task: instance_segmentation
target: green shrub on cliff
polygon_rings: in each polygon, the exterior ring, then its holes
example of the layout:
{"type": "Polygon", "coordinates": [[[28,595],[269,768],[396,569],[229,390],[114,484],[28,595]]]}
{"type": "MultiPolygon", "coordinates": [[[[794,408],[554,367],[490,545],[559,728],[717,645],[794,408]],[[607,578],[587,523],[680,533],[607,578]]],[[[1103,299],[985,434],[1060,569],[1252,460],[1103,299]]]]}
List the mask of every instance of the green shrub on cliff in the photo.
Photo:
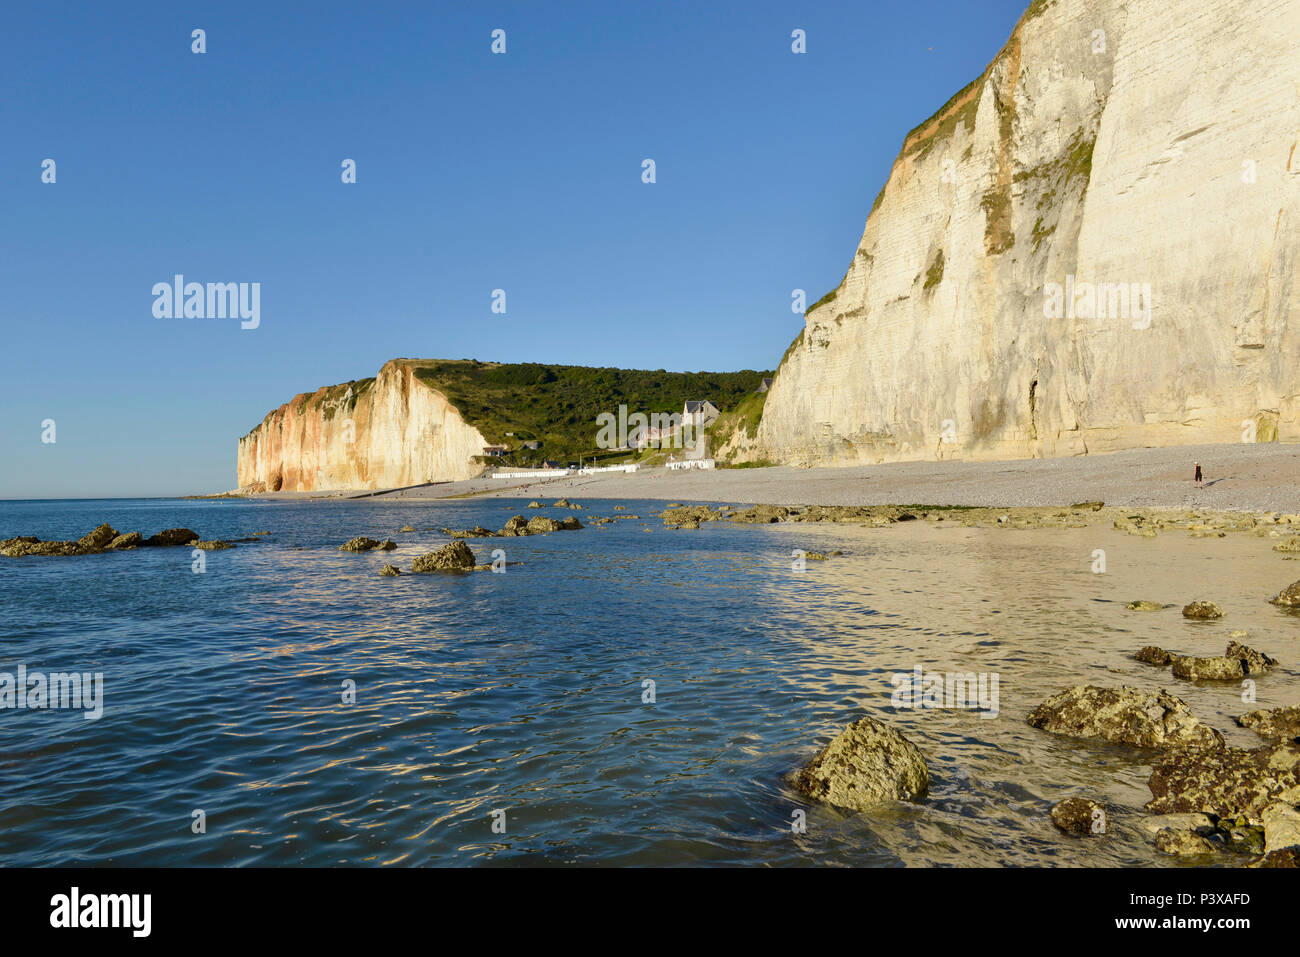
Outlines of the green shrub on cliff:
{"type": "Polygon", "coordinates": [[[686,400],[709,399],[724,413],[733,409],[754,392],[771,371],[705,372],[674,372],[522,363],[506,364],[461,360],[412,360],[416,377],[444,395],[490,442],[518,450],[523,441],[540,440],[543,446],[537,451],[519,451],[511,458],[560,461],[626,458],[628,453],[596,449],[597,416],[605,412],[618,416],[620,404],[627,406],[627,413],[680,413],[686,400]]]}

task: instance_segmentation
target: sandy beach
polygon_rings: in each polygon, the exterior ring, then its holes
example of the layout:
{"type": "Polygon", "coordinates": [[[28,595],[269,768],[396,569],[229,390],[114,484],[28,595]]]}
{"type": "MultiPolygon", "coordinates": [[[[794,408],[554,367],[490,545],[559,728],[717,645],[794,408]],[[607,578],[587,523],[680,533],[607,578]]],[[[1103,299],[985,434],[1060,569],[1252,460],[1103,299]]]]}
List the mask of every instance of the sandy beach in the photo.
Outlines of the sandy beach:
{"type": "Polygon", "coordinates": [[[1227,444],[1144,449],[1069,458],[966,462],[961,460],[893,463],[870,466],[810,469],[782,467],[671,472],[664,469],[535,480],[481,478],[388,491],[332,491],[257,495],[269,499],[348,498],[363,494],[372,499],[427,500],[485,497],[577,496],[594,499],[648,499],[689,502],[844,505],[912,504],[991,507],[1058,506],[1099,499],[1111,506],[1128,507],[1300,512],[1300,445],[1266,444],[1227,444]],[[1205,475],[1204,488],[1195,489],[1192,477],[1195,462],[1201,462],[1205,475]]]}

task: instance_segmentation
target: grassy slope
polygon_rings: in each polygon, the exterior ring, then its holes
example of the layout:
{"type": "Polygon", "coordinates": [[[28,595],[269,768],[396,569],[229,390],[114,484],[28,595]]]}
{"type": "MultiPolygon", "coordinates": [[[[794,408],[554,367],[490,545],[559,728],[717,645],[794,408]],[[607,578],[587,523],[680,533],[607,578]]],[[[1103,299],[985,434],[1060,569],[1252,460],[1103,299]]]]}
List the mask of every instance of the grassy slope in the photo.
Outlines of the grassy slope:
{"type": "MultiPolygon", "coordinates": [[[[597,415],[607,412],[617,416],[620,404],[626,405],[628,413],[680,413],[685,400],[710,399],[723,413],[738,407],[770,372],[756,371],[686,373],[558,365],[485,363],[472,360],[411,360],[417,378],[444,394],[468,422],[478,428],[491,443],[517,447],[523,440],[542,440],[542,450],[524,455],[565,461],[596,456],[597,415]]],[[[626,454],[608,453],[603,457],[626,458],[626,454]]]]}

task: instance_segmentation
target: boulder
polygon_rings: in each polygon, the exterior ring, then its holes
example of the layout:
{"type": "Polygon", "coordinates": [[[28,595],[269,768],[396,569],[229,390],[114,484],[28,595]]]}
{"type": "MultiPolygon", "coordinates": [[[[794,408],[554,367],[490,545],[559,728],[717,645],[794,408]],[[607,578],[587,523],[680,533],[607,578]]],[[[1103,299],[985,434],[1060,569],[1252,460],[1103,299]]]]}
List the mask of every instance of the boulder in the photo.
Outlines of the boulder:
{"type": "Polygon", "coordinates": [[[1279,664],[1277,660],[1235,641],[1230,641],[1225,652],[1225,657],[1240,659],[1243,663],[1243,670],[1248,675],[1255,675],[1262,674],[1275,667],[1279,664]]]}
{"type": "Polygon", "coordinates": [[[1251,750],[1236,748],[1190,750],[1171,753],[1152,772],[1148,784],[1153,796],[1145,808],[1156,813],[1201,812],[1218,818],[1239,819],[1242,826],[1260,826],[1264,807],[1279,801],[1289,804],[1300,802],[1300,746],[1279,744],[1251,750]]]}
{"type": "Polygon", "coordinates": [[[1151,815],[1141,822],[1142,828],[1153,835],[1163,830],[1178,830],[1191,831],[1205,837],[1215,833],[1216,829],[1214,821],[1206,815],[1197,813],[1177,814],[1151,815]]]}
{"type": "Polygon", "coordinates": [[[1145,646],[1133,655],[1136,660],[1149,664],[1160,666],[1167,666],[1175,656],[1168,652],[1156,646],[1145,646]]]}
{"type": "MultiPolygon", "coordinates": [[[[399,529],[399,533],[414,532],[415,530],[411,525],[405,525],[399,529]]],[[[386,567],[391,567],[390,565],[386,567]]]]}
{"type": "Polygon", "coordinates": [[[34,538],[20,537],[0,543],[0,553],[8,557],[43,556],[68,556],[89,554],[99,550],[90,549],[76,542],[66,541],[43,541],[34,538]]]}
{"type": "Polygon", "coordinates": [[[1217,845],[1206,838],[1191,831],[1174,829],[1166,829],[1158,832],[1153,841],[1157,850],[1164,854],[1183,857],[1196,856],[1213,853],[1217,850],[1217,845]]]}
{"type": "Polygon", "coordinates": [[[1265,807],[1261,815],[1264,829],[1265,841],[1264,854],[1270,854],[1288,848],[1300,847],[1300,812],[1290,805],[1282,802],[1276,802],[1265,807]]]}
{"type": "Polygon", "coordinates": [[[377,550],[389,551],[397,548],[397,544],[390,539],[387,538],[377,546],[377,550]]]}
{"type": "Polygon", "coordinates": [[[210,541],[197,541],[192,544],[194,548],[205,550],[223,550],[238,547],[230,542],[219,540],[212,540],[210,541]]]}
{"type": "Polygon", "coordinates": [[[568,508],[570,504],[567,499],[562,498],[554,502],[552,507],[561,508],[568,508]]]}
{"type": "Polygon", "coordinates": [[[448,534],[453,538],[468,538],[499,537],[498,533],[490,530],[480,525],[471,529],[463,530],[455,530],[443,529],[444,533],[448,534]]]}
{"type": "Polygon", "coordinates": [[[340,546],[338,550],[352,552],[362,552],[372,550],[380,547],[381,543],[377,540],[363,536],[358,536],[346,542],[340,546]]]}
{"type": "Polygon", "coordinates": [[[187,545],[199,539],[198,533],[186,528],[175,528],[164,530],[151,536],[145,540],[144,546],[165,547],[187,545]]]}
{"type": "Polygon", "coordinates": [[[562,520],[559,524],[561,530],[580,530],[584,527],[577,517],[570,516],[562,520]]]}
{"type": "Polygon", "coordinates": [[[1290,536],[1286,541],[1273,546],[1273,550],[1279,552],[1300,552],[1300,537],[1290,536]]]}
{"type": "Polygon", "coordinates": [[[929,781],[928,771],[922,752],[896,730],[868,717],[864,717],[844,730],[791,777],[791,785],[802,795],[850,810],[863,810],[889,801],[918,799],[927,793],[929,781]]]}
{"type": "Polygon", "coordinates": [[[1100,738],[1109,742],[1152,748],[1197,747],[1207,748],[1222,747],[1225,740],[1219,732],[1201,723],[1182,700],[1164,691],[1149,693],[1125,686],[1118,688],[1103,688],[1092,686],[1076,686],[1048,698],[1030,713],[1027,720],[1030,725],[1054,733],[1084,738],[1100,738]]]}
{"type": "Polygon", "coordinates": [[[419,573],[442,571],[459,571],[474,570],[476,563],[473,552],[463,540],[458,539],[437,550],[418,557],[413,561],[412,572],[419,573]]]}
{"type": "Polygon", "coordinates": [[[530,501],[526,507],[530,509],[539,509],[544,507],[541,502],[535,501],[530,501]]]}
{"type": "Polygon", "coordinates": [[[501,536],[506,537],[512,537],[521,536],[529,534],[528,523],[521,515],[515,515],[508,520],[501,532],[501,536]]]}
{"type": "Polygon", "coordinates": [[[1224,614],[1221,608],[1212,602],[1204,601],[1195,601],[1183,607],[1182,612],[1183,617],[1194,620],[1209,620],[1221,618],[1224,614]]]}
{"type": "Polygon", "coordinates": [[[534,534],[557,531],[561,529],[561,523],[551,518],[544,516],[536,516],[527,522],[527,534],[534,534]]]}
{"type": "Polygon", "coordinates": [[[1270,603],[1284,607],[1300,607],[1300,580],[1286,587],[1282,592],[1270,599],[1270,603]]]}
{"type": "Polygon", "coordinates": [[[1136,600],[1128,603],[1126,607],[1130,610],[1141,611],[1157,611],[1162,610],[1165,606],[1159,603],[1143,600],[1136,600]]]}
{"type": "Polygon", "coordinates": [[[394,577],[395,576],[400,576],[401,572],[396,566],[389,564],[385,564],[381,569],[379,573],[382,576],[394,577]]]}
{"type": "Polygon", "coordinates": [[[1300,867],[1300,848],[1294,847],[1289,847],[1266,855],[1258,860],[1251,863],[1247,867],[1270,868],[1293,868],[1300,867]]]}
{"type": "Polygon", "coordinates": [[[140,532],[131,532],[117,535],[107,546],[107,550],[128,550],[137,548],[144,544],[145,540],[140,532]]]}
{"type": "Polygon", "coordinates": [[[77,544],[87,549],[102,549],[109,545],[119,534],[113,527],[105,522],[78,540],[77,544]]]}
{"type": "Polygon", "coordinates": [[[1172,673],[1174,677],[1185,680],[1239,680],[1245,674],[1242,660],[1225,657],[1176,656],[1172,658],[1172,673]]]}
{"type": "Polygon", "coordinates": [[[1300,740],[1300,706],[1288,706],[1270,710],[1257,710],[1234,718],[1237,725],[1250,729],[1263,738],[1281,741],[1291,741],[1300,740]]]}
{"type": "Polygon", "coordinates": [[[1107,827],[1107,820],[1103,806],[1093,801],[1081,798],[1069,798],[1058,803],[1051,810],[1050,814],[1053,824],[1064,833],[1082,837],[1105,835],[1107,827]]]}

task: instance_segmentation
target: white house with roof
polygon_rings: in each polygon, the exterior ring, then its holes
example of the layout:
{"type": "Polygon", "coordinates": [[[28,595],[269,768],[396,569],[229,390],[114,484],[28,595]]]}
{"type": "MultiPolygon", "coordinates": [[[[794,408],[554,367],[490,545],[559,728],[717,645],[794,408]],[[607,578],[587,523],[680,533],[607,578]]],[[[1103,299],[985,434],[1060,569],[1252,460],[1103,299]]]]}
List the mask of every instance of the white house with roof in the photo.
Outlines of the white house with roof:
{"type": "Polygon", "coordinates": [[[685,402],[682,417],[682,426],[690,426],[697,430],[708,426],[720,416],[720,410],[709,400],[689,400],[685,402]]]}

